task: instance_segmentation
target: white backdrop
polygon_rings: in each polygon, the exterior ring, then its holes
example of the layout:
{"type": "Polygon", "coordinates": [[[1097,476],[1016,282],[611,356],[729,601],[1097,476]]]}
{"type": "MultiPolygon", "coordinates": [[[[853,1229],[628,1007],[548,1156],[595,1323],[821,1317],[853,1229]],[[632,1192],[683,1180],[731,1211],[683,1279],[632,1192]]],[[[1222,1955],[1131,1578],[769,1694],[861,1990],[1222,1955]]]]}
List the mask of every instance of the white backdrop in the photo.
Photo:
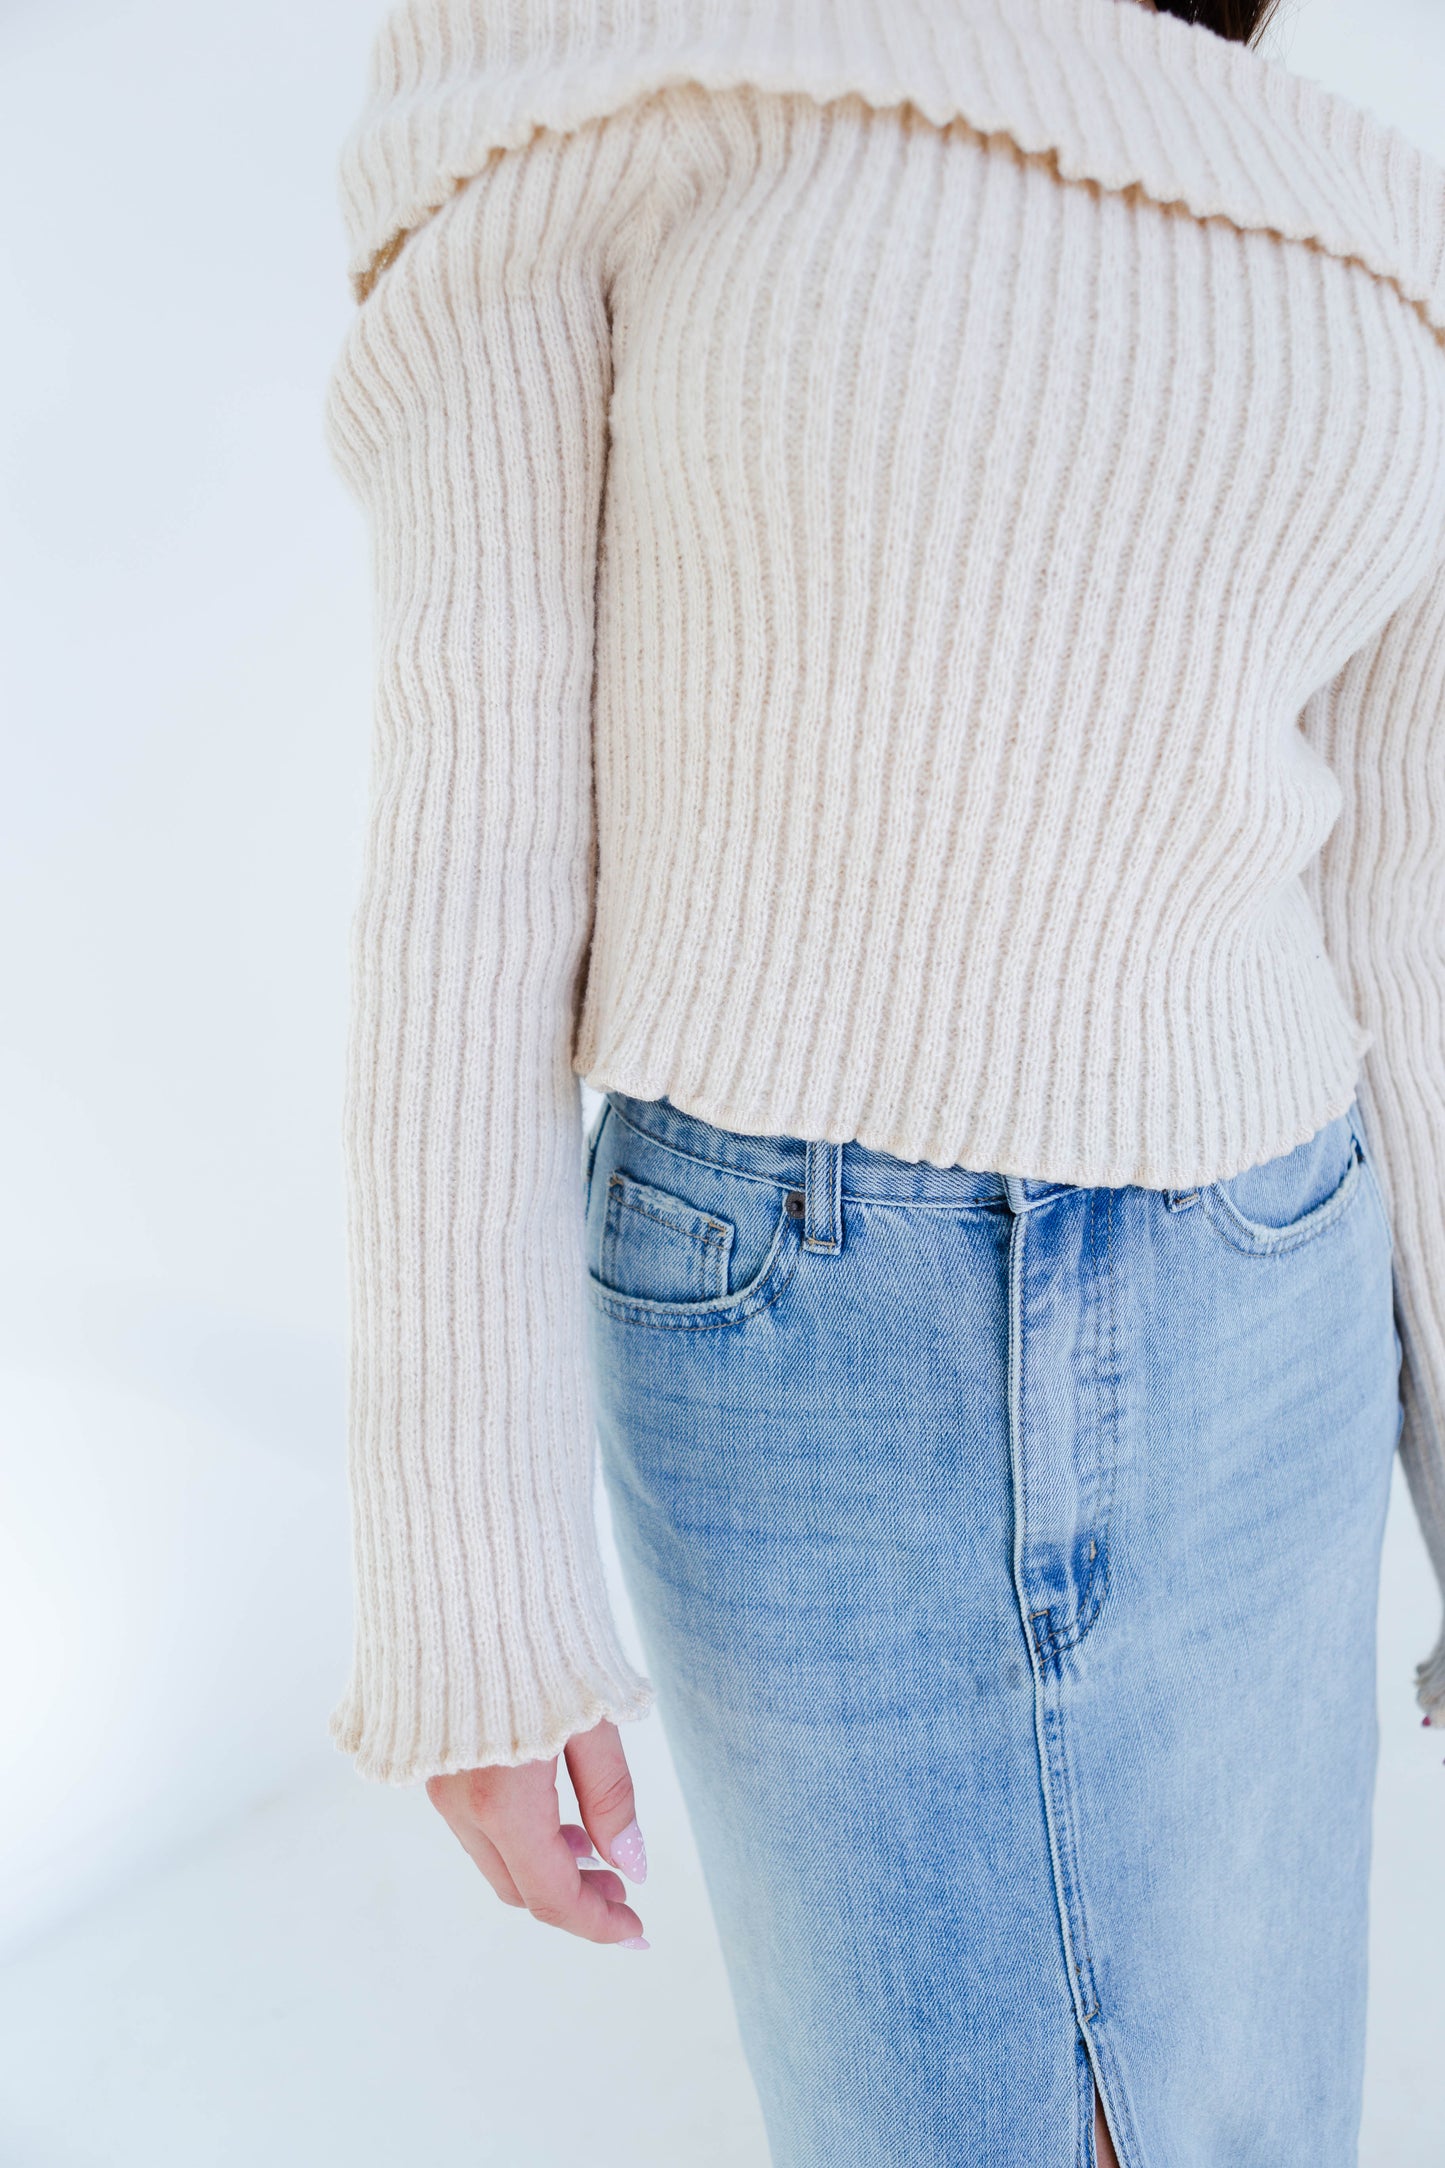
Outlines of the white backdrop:
{"type": "MultiPolygon", "coordinates": [[[[229,10],[178,0],[0,0],[0,448],[0,624],[6,739],[0,999],[0,1758],[0,2168],[217,2168],[428,2159],[455,2145],[477,2162],[763,2166],[766,2156],[660,1726],[630,1730],[653,1866],[642,1909],[655,1948],[640,1961],[567,1943],[498,1907],[419,1793],[364,1786],[324,1738],[346,1665],[350,1609],[343,1469],[343,1207],[338,1133],[346,932],[358,865],[371,690],[365,536],[321,443],[323,385],[350,310],[333,176],[338,145],[359,104],[376,0],[256,0],[229,10]]],[[[1434,1629],[1434,1596],[1408,1512],[1397,1495],[1387,1549],[1367,2164],[1440,2168],[1445,2130],[1434,2065],[1445,2029],[1445,1745],[1417,1727],[1407,1676],[1434,1629]]],[[[1445,160],[1445,13],[1438,0],[1294,0],[1272,48],[1293,65],[1372,106],[1445,160]]]]}

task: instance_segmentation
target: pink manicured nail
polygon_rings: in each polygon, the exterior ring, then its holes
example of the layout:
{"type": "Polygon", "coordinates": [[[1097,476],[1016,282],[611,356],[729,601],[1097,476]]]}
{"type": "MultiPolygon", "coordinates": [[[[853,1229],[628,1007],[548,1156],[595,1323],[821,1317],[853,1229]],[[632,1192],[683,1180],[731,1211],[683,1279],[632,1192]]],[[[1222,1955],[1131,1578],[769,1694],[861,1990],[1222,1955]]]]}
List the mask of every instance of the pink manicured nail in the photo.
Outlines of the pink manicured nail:
{"type": "Polygon", "coordinates": [[[629,1879],[639,1883],[646,1879],[647,1865],[644,1843],[638,1823],[635,1819],[611,1842],[610,1855],[612,1861],[629,1879]]]}
{"type": "Polygon", "coordinates": [[[651,1947],[650,1942],[644,1936],[635,1936],[622,1941],[615,1946],[619,1948],[628,1950],[645,1951],[651,1947]]]}

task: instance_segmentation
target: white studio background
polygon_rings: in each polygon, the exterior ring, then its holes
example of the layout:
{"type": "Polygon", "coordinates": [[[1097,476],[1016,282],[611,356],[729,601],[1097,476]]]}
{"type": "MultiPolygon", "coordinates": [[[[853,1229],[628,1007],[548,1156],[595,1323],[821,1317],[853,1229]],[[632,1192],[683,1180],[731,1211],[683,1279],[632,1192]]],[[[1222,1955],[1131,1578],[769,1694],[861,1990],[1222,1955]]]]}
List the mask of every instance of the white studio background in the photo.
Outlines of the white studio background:
{"type": "MultiPolygon", "coordinates": [[[[654,1949],[640,1962],[566,1941],[497,1906],[418,1791],[365,1786],[327,1743],[324,1719],[344,1680],[350,1625],[343,1453],[344,1214],[338,1132],[347,928],[358,867],[370,706],[367,563],[359,515],[329,467],[320,432],[324,381],[350,312],[334,183],[336,150],[359,104],[377,0],[255,0],[231,10],[180,0],[0,0],[0,323],[0,612],[7,739],[0,1011],[0,1827],[0,2168],[290,2168],[432,2159],[457,2146],[471,2162],[764,2168],[766,2155],[660,1725],[630,1730],[653,1866],[643,1907],[654,1949]]],[[[1445,2029],[1445,1769],[1409,1698],[1409,1669],[1434,1632],[1434,1593],[1400,1494],[1386,1553],[1367,2168],[1439,2168],[1445,2124],[1434,2064],[1445,2029]]],[[[1445,160],[1445,11],[1438,0],[1290,0],[1273,51],[1399,124],[1445,160]]]]}

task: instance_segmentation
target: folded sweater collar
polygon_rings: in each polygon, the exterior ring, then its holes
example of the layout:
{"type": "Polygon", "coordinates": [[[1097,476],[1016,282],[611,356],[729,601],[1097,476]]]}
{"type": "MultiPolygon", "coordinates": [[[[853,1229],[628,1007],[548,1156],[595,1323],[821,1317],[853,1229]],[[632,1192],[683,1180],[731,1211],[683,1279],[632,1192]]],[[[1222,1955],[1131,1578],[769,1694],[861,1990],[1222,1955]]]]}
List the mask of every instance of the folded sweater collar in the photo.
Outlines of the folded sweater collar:
{"type": "Polygon", "coordinates": [[[1127,0],[401,0],[384,22],[373,50],[369,100],[344,150],[341,177],[354,291],[363,295],[378,264],[497,149],[524,144],[538,127],[566,131],[672,84],[804,93],[824,102],[851,93],[880,110],[907,104],[939,126],[960,120],[979,133],[1006,135],[1022,152],[1049,156],[1062,179],[1142,192],[1157,202],[1320,247],[1385,279],[1445,338],[1445,170],[1395,127],[1256,51],[1127,0]]]}

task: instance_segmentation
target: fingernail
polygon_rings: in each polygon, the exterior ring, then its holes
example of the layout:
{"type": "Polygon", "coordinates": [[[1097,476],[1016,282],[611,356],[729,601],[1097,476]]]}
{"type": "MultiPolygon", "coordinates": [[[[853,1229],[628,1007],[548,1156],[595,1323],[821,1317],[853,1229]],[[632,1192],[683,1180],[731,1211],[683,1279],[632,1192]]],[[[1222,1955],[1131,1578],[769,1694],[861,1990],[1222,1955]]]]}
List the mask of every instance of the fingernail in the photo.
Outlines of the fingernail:
{"type": "Polygon", "coordinates": [[[639,1883],[646,1879],[647,1865],[644,1843],[638,1823],[635,1819],[611,1842],[610,1855],[612,1862],[630,1879],[639,1883]]]}
{"type": "Polygon", "coordinates": [[[640,1951],[644,1951],[650,1948],[650,1942],[644,1936],[636,1936],[624,1940],[614,1946],[622,1949],[640,1951]]]}

